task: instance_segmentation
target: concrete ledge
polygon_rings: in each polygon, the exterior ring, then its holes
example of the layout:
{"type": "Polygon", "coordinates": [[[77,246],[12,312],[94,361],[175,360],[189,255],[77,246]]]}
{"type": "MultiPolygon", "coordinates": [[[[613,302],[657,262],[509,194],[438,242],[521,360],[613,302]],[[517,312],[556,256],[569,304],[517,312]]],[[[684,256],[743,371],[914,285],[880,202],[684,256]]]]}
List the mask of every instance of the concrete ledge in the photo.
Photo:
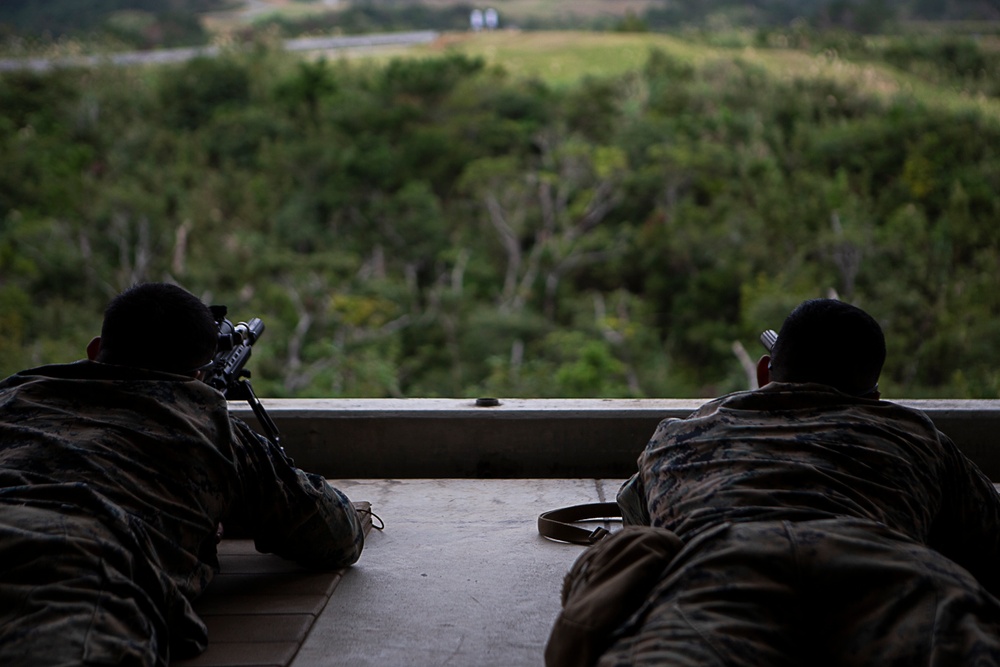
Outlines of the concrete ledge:
{"type": "MultiPolygon", "coordinates": [[[[670,417],[684,418],[706,401],[698,399],[501,399],[499,406],[479,407],[474,399],[261,399],[281,433],[283,443],[300,467],[327,477],[364,479],[383,478],[625,478],[635,469],[635,460],[660,420],[670,417]]],[[[992,479],[1000,479],[1000,400],[896,400],[900,404],[924,411],[992,479]]],[[[231,403],[232,412],[254,424],[253,414],[245,403],[231,403]]]]}

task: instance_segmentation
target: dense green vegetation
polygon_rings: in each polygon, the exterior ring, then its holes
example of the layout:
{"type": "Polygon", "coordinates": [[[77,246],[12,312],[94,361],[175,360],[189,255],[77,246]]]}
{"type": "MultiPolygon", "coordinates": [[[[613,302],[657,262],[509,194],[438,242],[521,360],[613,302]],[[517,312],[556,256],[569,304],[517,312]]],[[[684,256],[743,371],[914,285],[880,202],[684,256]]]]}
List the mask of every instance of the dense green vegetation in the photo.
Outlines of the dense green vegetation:
{"type": "Polygon", "coordinates": [[[206,44],[210,37],[200,22],[199,14],[226,6],[225,0],[88,0],[84,3],[77,0],[5,0],[0,5],[0,43],[9,51],[23,50],[28,42],[33,44],[57,42],[66,37],[87,40],[91,47],[100,43],[102,50],[130,48],[142,49],[206,44]]]}
{"type": "Polygon", "coordinates": [[[739,49],[683,57],[677,41],[664,41],[633,71],[554,85],[538,77],[517,77],[481,58],[454,53],[381,62],[308,61],[263,48],[161,68],[0,73],[0,371],[77,358],[100,324],[101,307],[111,295],[136,280],[174,280],[239,318],[261,316],[268,326],[250,365],[261,396],[705,396],[747,386],[733,343],[757,355],[756,337],[802,299],[835,293],[871,311],[887,330],[891,354],[882,385],[890,396],[998,397],[1000,390],[1000,296],[996,277],[1000,247],[1000,115],[987,93],[978,101],[962,95],[963,77],[940,66],[918,95],[914,53],[871,52],[844,77],[817,68],[809,53],[787,49],[770,53],[786,68],[773,67],[739,49]]]}

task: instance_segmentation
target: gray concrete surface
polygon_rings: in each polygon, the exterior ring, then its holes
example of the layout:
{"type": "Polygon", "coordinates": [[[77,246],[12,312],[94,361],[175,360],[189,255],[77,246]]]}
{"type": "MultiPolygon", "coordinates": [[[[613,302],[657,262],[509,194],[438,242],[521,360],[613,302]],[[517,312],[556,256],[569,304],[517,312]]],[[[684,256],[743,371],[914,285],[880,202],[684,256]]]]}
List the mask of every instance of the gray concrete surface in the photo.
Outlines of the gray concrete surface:
{"type": "Polygon", "coordinates": [[[360,561],[346,573],[293,661],[292,667],[347,665],[354,667],[434,666],[513,667],[541,665],[548,632],[559,609],[561,579],[584,547],[548,541],[537,534],[536,522],[539,512],[561,506],[613,499],[622,480],[568,479],[514,479],[492,480],[458,479],[330,480],[353,500],[368,500],[385,523],[385,530],[371,532],[360,561]]]}

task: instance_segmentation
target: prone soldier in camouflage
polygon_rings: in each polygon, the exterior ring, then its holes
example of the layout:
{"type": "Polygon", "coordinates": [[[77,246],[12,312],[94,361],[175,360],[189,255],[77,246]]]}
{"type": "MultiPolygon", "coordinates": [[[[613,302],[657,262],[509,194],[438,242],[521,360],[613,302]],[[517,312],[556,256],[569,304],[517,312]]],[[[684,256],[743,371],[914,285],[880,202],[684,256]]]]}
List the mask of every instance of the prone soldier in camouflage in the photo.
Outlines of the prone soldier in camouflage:
{"type": "Polygon", "coordinates": [[[1000,500],[992,484],[923,413],[880,400],[877,383],[886,351],[880,326],[863,311],[838,301],[821,299],[802,303],[786,321],[770,354],[757,365],[760,389],[728,395],[708,403],[687,419],[662,421],[638,460],[639,472],[624,484],[617,497],[627,523],[652,525],[674,531],[685,544],[652,589],[644,605],[619,630],[598,665],[754,666],[849,665],[880,666],[1000,664],[1000,529],[1000,500]]]}
{"type": "Polygon", "coordinates": [[[214,354],[219,331],[207,306],[180,287],[155,283],[135,286],[113,299],[106,312],[102,333],[88,348],[88,360],[27,370],[0,382],[0,665],[166,665],[171,658],[189,657],[205,649],[208,632],[190,606],[219,569],[216,549],[218,525],[240,525],[251,534],[259,551],[274,553],[312,568],[339,568],[356,562],[363,548],[363,527],[349,499],[319,476],[297,469],[278,447],[229,414],[224,395],[197,379],[214,354]]]}

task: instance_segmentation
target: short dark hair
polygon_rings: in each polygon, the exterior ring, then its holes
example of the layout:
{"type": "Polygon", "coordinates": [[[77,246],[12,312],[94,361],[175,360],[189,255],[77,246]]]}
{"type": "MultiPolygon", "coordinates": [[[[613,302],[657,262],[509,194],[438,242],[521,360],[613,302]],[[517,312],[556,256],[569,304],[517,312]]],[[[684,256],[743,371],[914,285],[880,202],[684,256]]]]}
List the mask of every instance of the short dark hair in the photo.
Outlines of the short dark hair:
{"type": "Polygon", "coordinates": [[[881,327],[869,314],[859,308],[835,299],[815,299],[804,302],[794,309],[784,322],[772,351],[771,372],[772,379],[785,382],[813,382],[828,385],[850,394],[863,395],[875,390],[886,355],[885,340],[881,327]]]}
{"type": "Polygon", "coordinates": [[[216,351],[218,339],[218,328],[210,310],[201,300],[179,286],[166,283],[140,283],[127,289],[113,299],[105,309],[98,362],[179,373],[188,373],[210,360],[216,351]]]}

